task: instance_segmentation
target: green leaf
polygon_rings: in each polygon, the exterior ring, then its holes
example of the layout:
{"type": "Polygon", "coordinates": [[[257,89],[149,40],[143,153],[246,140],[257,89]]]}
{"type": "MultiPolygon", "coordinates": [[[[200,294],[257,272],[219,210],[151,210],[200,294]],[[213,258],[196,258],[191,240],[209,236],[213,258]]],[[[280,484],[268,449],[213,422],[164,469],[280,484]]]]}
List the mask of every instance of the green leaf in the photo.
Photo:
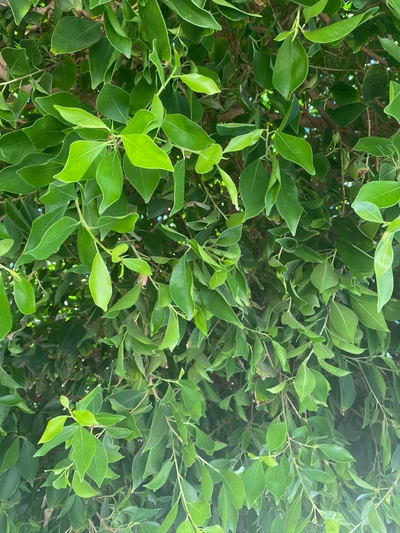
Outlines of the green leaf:
{"type": "Polygon", "coordinates": [[[22,476],[30,483],[32,488],[35,480],[39,464],[39,459],[34,456],[37,450],[33,444],[29,440],[25,439],[22,446],[19,457],[18,462],[18,467],[22,476]]]}
{"type": "Polygon", "coordinates": [[[344,463],[356,461],[353,457],[346,449],[339,445],[335,444],[319,444],[318,447],[325,456],[334,461],[340,463],[344,463]]]}
{"type": "Polygon", "coordinates": [[[367,327],[377,331],[389,331],[382,311],[377,311],[377,301],[364,301],[353,298],[351,298],[351,303],[353,308],[361,323],[367,327]]]}
{"type": "Polygon", "coordinates": [[[213,79],[207,77],[203,75],[196,73],[192,73],[190,74],[185,74],[180,76],[180,79],[191,89],[196,92],[203,93],[208,95],[212,95],[220,92],[220,90],[213,79]]]}
{"type": "Polygon", "coordinates": [[[208,147],[200,151],[198,159],[196,163],[195,169],[197,173],[201,174],[205,174],[211,171],[214,165],[218,165],[221,160],[223,152],[221,146],[218,144],[213,144],[208,147]]]}
{"type": "Polygon", "coordinates": [[[293,91],[299,87],[304,81],[308,72],[308,60],[307,55],[301,43],[297,38],[293,39],[291,34],[283,43],[278,52],[275,63],[272,80],[274,86],[282,95],[287,101],[293,91]]]}
{"type": "Polygon", "coordinates": [[[15,22],[18,26],[20,24],[23,18],[29,11],[32,5],[32,4],[31,0],[8,0],[15,22]]]}
{"type": "Polygon", "coordinates": [[[166,24],[157,0],[148,0],[144,3],[138,3],[138,8],[141,21],[142,24],[141,31],[146,41],[151,44],[156,39],[156,49],[160,58],[167,62],[171,60],[170,46],[166,24]]]}
{"type": "Polygon", "coordinates": [[[93,115],[82,109],[78,108],[70,107],[66,107],[55,105],[54,107],[64,119],[73,124],[83,128],[93,128],[108,129],[101,119],[93,115]]]}
{"type": "Polygon", "coordinates": [[[354,202],[354,204],[361,202],[368,202],[373,204],[379,208],[383,208],[390,207],[396,204],[400,201],[400,182],[378,181],[371,181],[362,186],[354,202]]]}
{"type": "Polygon", "coordinates": [[[132,164],[138,167],[152,169],[161,169],[173,171],[173,167],[169,158],[166,153],[157,146],[151,138],[143,134],[130,134],[121,136],[127,155],[132,164]]]}
{"type": "Polygon", "coordinates": [[[251,465],[245,472],[242,479],[246,497],[247,507],[249,508],[253,507],[260,496],[264,493],[266,481],[262,461],[254,461],[251,465]]]}
{"type": "Polygon", "coordinates": [[[202,150],[214,142],[200,126],[183,115],[177,114],[168,114],[165,119],[162,125],[164,132],[172,143],[182,148],[192,151],[198,151],[202,150]]]}
{"type": "Polygon", "coordinates": [[[175,521],[178,512],[179,504],[179,500],[177,500],[171,508],[158,529],[158,533],[167,533],[167,532],[172,526],[175,521]]]}
{"type": "Polygon", "coordinates": [[[150,482],[144,485],[147,488],[153,491],[155,491],[164,486],[168,478],[171,471],[173,465],[173,461],[166,461],[162,466],[160,470],[158,471],[150,482]]]}
{"type": "Polygon", "coordinates": [[[292,179],[286,174],[282,172],[280,179],[280,187],[276,199],[276,206],[279,213],[287,224],[292,235],[296,234],[298,224],[303,213],[303,209],[298,200],[298,190],[292,179]]]}
{"type": "Polygon", "coordinates": [[[295,389],[301,403],[308,395],[310,395],[314,389],[316,384],[316,380],[312,372],[308,368],[304,361],[300,366],[296,374],[294,381],[294,385],[295,389]]]}
{"type": "Polygon", "coordinates": [[[163,0],[163,3],[167,5],[170,9],[179,15],[182,19],[191,24],[194,24],[199,27],[204,28],[209,28],[220,31],[221,27],[217,22],[209,11],[204,10],[195,3],[190,0],[163,0]]]}
{"type": "Polygon", "coordinates": [[[285,422],[280,422],[278,423],[273,423],[269,424],[266,435],[266,442],[269,453],[279,449],[286,440],[287,431],[287,427],[285,422]]]}
{"type": "Polygon", "coordinates": [[[28,280],[24,277],[20,275],[15,273],[13,276],[14,294],[14,298],[18,308],[20,312],[26,315],[33,314],[36,310],[36,306],[34,290],[32,286],[28,280]]]}
{"type": "Polygon", "coordinates": [[[67,426],[62,428],[60,432],[53,437],[50,441],[45,443],[35,454],[34,457],[41,457],[46,455],[50,450],[59,445],[63,443],[74,435],[77,430],[77,426],[71,426],[67,426]]]}
{"type": "Polygon", "coordinates": [[[333,375],[337,377],[344,377],[350,374],[350,372],[346,370],[335,367],[331,365],[322,359],[321,360],[320,358],[319,363],[323,369],[324,368],[327,371],[333,375]]]}
{"type": "Polygon", "coordinates": [[[185,186],[185,161],[186,160],[182,159],[175,164],[174,171],[174,201],[170,216],[172,216],[183,208],[185,201],[184,202],[185,186]]]}
{"type": "Polygon", "coordinates": [[[372,504],[369,510],[368,514],[368,518],[370,526],[374,532],[379,533],[387,533],[387,529],[374,504],[372,504]]]}
{"type": "Polygon", "coordinates": [[[169,290],[172,298],[175,303],[185,314],[188,318],[188,320],[191,320],[193,316],[195,308],[194,300],[193,279],[191,270],[185,255],[178,262],[173,269],[169,285],[169,290]]]}
{"type": "Polygon", "coordinates": [[[389,104],[384,108],[385,113],[396,118],[399,123],[400,121],[400,84],[391,80],[389,88],[389,104]]]}
{"type": "Polygon", "coordinates": [[[131,58],[131,53],[132,43],[130,39],[126,34],[119,22],[110,4],[106,4],[104,14],[104,28],[108,39],[114,48],[124,55],[129,59],[131,58]]]}
{"type": "Polygon", "coordinates": [[[192,502],[188,503],[188,508],[190,516],[193,522],[197,526],[202,526],[207,519],[211,517],[211,511],[210,504],[206,502],[202,501],[197,501],[192,503],[192,502]]]}
{"type": "Polygon", "coordinates": [[[311,274],[310,279],[311,283],[321,292],[322,292],[336,286],[338,283],[338,277],[329,262],[326,260],[322,263],[317,265],[313,270],[311,274]]]}
{"type": "Polygon", "coordinates": [[[138,192],[145,202],[149,203],[152,196],[160,181],[160,174],[158,170],[138,167],[133,165],[126,155],[123,162],[125,174],[129,181],[138,192]]]}
{"type": "Polygon", "coordinates": [[[175,311],[171,307],[167,327],[164,338],[162,342],[159,347],[162,350],[168,348],[172,352],[178,343],[180,338],[179,329],[179,323],[177,315],[175,311]]]}
{"type": "Polygon", "coordinates": [[[87,410],[76,410],[72,413],[75,419],[80,425],[85,425],[83,426],[89,425],[89,426],[98,424],[94,414],[87,410]]]}
{"type": "Polygon", "coordinates": [[[106,311],[107,311],[107,307],[112,295],[112,288],[111,279],[105,263],[98,250],[93,261],[89,281],[89,286],[92,297],[96,305],[106,311]]]}
{"type": "Polygon", "coordinates": [[[180,524],[176,531],[176,533],[195,533],[195,532],[189,518],[187,518],[180,524]]]}
{"type": "Polygon", "coordinates": [[[93,488],[89,483],[84,480],[79,478],[79,475],[75,472],[73,476],[72,483],[72,488],[77,495],[81,498],[90,498],[96,496],[100,492],[93,488]]]}
{"type": "Polygon", "coordinates": [[[137,112],[127,125],[122,131],[121,134],[145,134],[153,128],[157,118],[155,114],[150,111],[142,109],[137,112]]]}
{"type": "Polygon", "coordinates": [[[85,474],[89,467],[96,452],[97,446],[96,441],[97,439],[82,426],[79,426],[72,439],[72,450],[70,456],[75,465],[75,468],[81,481],[83,480],[85,474]]]}
{"type": "Polygon", "coordinates": [[[383,276],[387,271],[391,269],[394,257],[393,249],[389,233],[385,232],[382,237],[376,248],[374,259],[374,267],[375,273],[377,277],[383,276]]]}
{"type": "Polygon", "coordinates": [[[357,143],[354,147],[354,150],[365,152],[371,155],[379,157],[389,157],[395,152],[395,148],[392,143],[390,139],[383,138],[371,136],[359,139],[357,143]]]}
{"type": "Polygon", "coordinates": [[[246,134],[240,135],[233,138],[228,144],[222,153],[228,153],[242,150],[247,147],[252,146],[258,142],[260,138],[264,131],[264,130],[260,129],[256,129],[246,134]]]}
{"type": "Polygon", "coordinates": [[[303,8],[303,13],[305,20],[306,24],[310,19],[310,18],[314,17],[320,14],[324,9],[326,5],[328,0],[319,0],[314,4],[303,8]]]}
{"type": "Polygon", "coordinates": [[[332,43],[342,39],[352,32],[361,24],[365,22],[375,14],[377,8],[372,8],[361,14],[350,18],[350,17],[319,29],[308,31],[303,31],[303,34],[306,39],[314,43],[332,43]]]}
{"type": "Polygon", "coordinates": [[[357,316],[351,309],[338,303],[333,301],[330,308],[330,317],[331,323],[335,329],[338,334],[350,343],[354,343],[355,336],[357,329],[358,325],[358,321],[357,316]]]}
{"type": "Polygon", "coordinates": [[[96,105],[98,111],[106,117],[114,121],[125,124],[128,122],[129,108],[129,94],[121,88],[106,82],[102,88],[97,98],[96,105]]]}
{"type": "Polygon", "coordinates": [[[43,434],[40,440],[39,439],[39,444],[44,443],[51,441],[54,437],[60,433],[64,426],[68,416],[57,416],[49,421],[43,434]]]}
{"type": "Polygon", "coordinates": [[[105,156],[100,162],[97,168],[96,177],[97,182],[102,192],[103,197],[99,209],[99,213],[101,214],[111,205],[118,201],[122,193],[123,185],[123,176],[121,164],[118,152],[116,151],[112,151],[105,156]]]}
{"type": "Polygon", "coordinates": [[[82,179],[89,168],[105,149],[106,145],[102,142],[79,140],[71,144],[67,161],[63,170],[54,176],[54,178],[64,182],[77,182],[82,179]]]}
{"type": "Polygon", "coordinates": [[[222,169],[218,166],[217,166],[219,173],[224,184],[227,190],[231,200],[233,204],[237,209],[238,207],[238,196],[237,189],[235,184],[229,175],[222,169]]]}
{"type": "Polygon", "coordinates": [[[276,148],[279,154],[286,159],[295,163],[304,168],[309,174],[314,175],[315,173],[313,162],[312,150],[308,142],[301,138],[290,135],[277,131],[275,134],[275,142],[276,148]]]}
{"type": "Polygon", "coordinates": [[[14,240],[10,239],[4,239],[0,240],[0,256],[4,256],[12,247],[14,243],[14,240]]]}
{"type": "Polygon", "coordinates": [[[264,208],[264,199],[267,189],[268,183],[267,174],[262,159],[257,159],[245,167],[240,176],[240,192],[245,208],[245,216],[244,220],[257,216],[264,208]]]}
{"type": "Polygon", "coordinates": [[[220,473],[223,485],[224,486],[235,509],[242,509],[243,503],[245,496],[245,491],[244,486],[242,480],[236,473],[231,470],[221,470],[220,473]]]}
{"type": "Polygon", "coordinates": [[[242,323],[238,319],[236,315],[228,303],[217,291],[213,291],[206,288],[202,287],[200,291],[201,297],[207,310],[214,315],[219,318],[227,322],[232,323],[242,329],[243,327],[242,323]]]}
{"type": "Polygon", "coordinates": [[[152,271],[150,267],[147,262],[141,259],[125,258],[124,258],[122,263],[126,266],[125,267],[132,271],[137,272],[142,275],[149,276],[151,276],[152,272],[152,271]]]}
{"type": "Polygon", "coordinates": [[[379,224],[384,223],[382,216],[378,207],[374,204],[370,202],[362,202],[356,201],[351,205],[359,217],[370,222],[374,222],[379,224]]]}
{"type": "Polygon", "coordinates": [[[12,325],[12,320],[10,308],[1,273],[0,274],[0,340],[4,338],[8,334],[11,329],[12,325]]]}
{"type": "Polygon", "coordinates": [[[51,41],[51,47],[52,53],[58,55],[58,54],[73,53],[88,48],[101,39],[101,33],[100,24],[97,22],[83,18],[66,16],[61,18],[55,26],[51,41]]]}

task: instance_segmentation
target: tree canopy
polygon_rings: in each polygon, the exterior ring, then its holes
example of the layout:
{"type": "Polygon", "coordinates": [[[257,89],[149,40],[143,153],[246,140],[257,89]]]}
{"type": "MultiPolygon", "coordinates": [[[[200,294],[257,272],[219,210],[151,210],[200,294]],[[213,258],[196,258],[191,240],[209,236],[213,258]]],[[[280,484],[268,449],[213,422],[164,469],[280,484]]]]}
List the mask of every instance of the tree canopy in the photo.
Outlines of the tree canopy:
{"type": "Polygon", "coordinates": [[[400,151],[400,3],[332,0],[50,0],[10,0],[0,3],[1,52],[0,73],[0,532],[9,533],[131,532],[136,533],[394,533],[400,530],[400,282],[400,183],[398,179],[400,151]]]}

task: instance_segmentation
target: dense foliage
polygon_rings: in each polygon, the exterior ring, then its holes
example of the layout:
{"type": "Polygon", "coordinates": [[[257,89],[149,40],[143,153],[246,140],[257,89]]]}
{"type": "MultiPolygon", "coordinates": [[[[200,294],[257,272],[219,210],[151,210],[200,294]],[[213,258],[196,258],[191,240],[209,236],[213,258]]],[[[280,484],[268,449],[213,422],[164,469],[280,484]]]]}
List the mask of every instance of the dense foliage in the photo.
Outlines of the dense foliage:
{"type": "Polygon", "coordinates": [[[0,67],[0,191],[0,532],[9,533],[45,532],[188,533],[379,533],[400,531],[400,326],[399,237],[400,79],[400,3],[332,0],[253,0],[10,0],[0,3],[0,26],[3,38],[0,67]]]}

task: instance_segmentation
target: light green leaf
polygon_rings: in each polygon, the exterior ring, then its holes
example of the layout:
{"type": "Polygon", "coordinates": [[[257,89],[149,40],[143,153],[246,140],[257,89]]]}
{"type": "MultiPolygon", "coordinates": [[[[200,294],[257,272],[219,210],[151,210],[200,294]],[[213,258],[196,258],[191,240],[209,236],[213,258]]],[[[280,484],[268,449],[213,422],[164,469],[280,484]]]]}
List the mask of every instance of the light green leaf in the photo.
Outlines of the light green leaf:
{"type": "Polygon", "coordinates": [[[121,136],[127,155],[132,164],[138,167],[152,169],[161,169],[173,171],[173,167],[169,158],[165,152],[159,148],[151,138],[143,134],[130,134],[121,136]]]}
{"type": "Polygon", "coordinates": [[[237,209],[238,207],[238,198],[237,189],[235,184],[230,176],[222,169],[218,166],[217,166],[219,173],[224,184],[227,190],[231,200],[233,204],[237,209]]]}
{"type": "Polygon", "coordinates": [[[361,14],[350,18],[350,17],[319,29],[308,31],[303,31],[304,37],[314,43],[332,43],[341,40],[349,34],[361,24],[365,22],[373,16],[377,10],[376,8],[372,8],[361,14]]]}
{"type": "Polygon", "coordinates": [[[126,266],[125,267],[132,271],[137,272],[142,275],[149,276],[153,273],[150,267],[147,262],[141,259],[128,258],[124,258],[122,263],[126,266]]]}
{"type": "Polygon", "coordinates": [[[87,410],[76,410],[72,413],[76,421],[80,424],[86,426],[96,425],[97,421],[93,413],[87,410]]]}
{"type": "Polygon", "coordinates": [[[213,79],[207,77],[203,75],[196,73],[186,74],[180,76],[180,79],[191,89],[196,92],[203,93],[208,95],[212,95],[220,92],[220,90],[213,79]]]}
{"type": "Polygon", "coordinates": [[[396,204],[400,201],[400,182],[382,181],[371,181],[362,186],[353,204],[353,205],[362,202],[368,202],[373,204],[379,208],[385,208],[390,207],[396,204]]]}
{"type": "Polygon", "coordinates": [[[105,143],[93,141],[78,140],[71,144],[67,161],[63,170],[54,176],[55,179],[66,182],[77,182],[81,180],[91,165],[100,155],[104,151],[106,146],[105,143]]]}
{"type": "Polygon", "coordinates": [[[72,439],[72,445],[71,458],[75,465],[76,470],[79,475],[80,480],[83,480],[84,476],[90,465],[95,454],[97,446],[95,437],[82,426],[79,426],[72,439]]]}
{"type": "Polygon", "coordinates": [[[386,232],[383,235],[376,248],[374,258],[374,267],[375,273],[377,277],[383,276],[386,272],[392,268],[393,258],[394,260],[394,254],[392,244],[392,235],[386,232]]]}
{"type": "Polygon", "coordinates": [[[201,174],[205,174],[211,171],[214,165],[218,165],[221,160],[223,152],[221,146],[218,144],[213,144],[200,151],[198,159],[196,163],[195,169],[197,173],[201,174]]]}
{"type": "Polygon", "coordinates": [[[104,124],[102,120],[95,116],[82,109],[78,108],[70,107],[65,107],[57,105],[54,105],[54,107],[64,119],[73,124],[83,128],[93,128],[108,129],[108,127],[104,124]]]}
{"type": "Polygon", "coordinates": [[[77,495],[81,498],[90,498],[95,496],[99,494],[99,491],[93,488],[89,483],[84,480],[79,478],[79,475],[75,472],[73,476],[72,483],[72,488],[77,495]]]}
{"type": "Polygon", "coordinates": [[[363,201],[363,202],[356,201],[351,205],[359,217],[370,222],[374,222],[379,224],[384,223],[382,216],[378,207],[374,204],[370,202],[363,201]]]}
{"type": "Polygon", "coordinates": [[[303,13],[306,24],[310,19],[310,18],[314,17],[320,14],[324,9],[326,5],[328,0],[319,0],[314,4],[303,8],[303,13]]]}
{"type": "Polygon", "coordinates": [[[228,144],[222,153],[228,153],[242,150],[247,147],[252,146],[257,143],[264,131],[264,130],[260,129],[256,129],[246,134],[240,135],[233,138],[228,144]]]}
{"type": "Polygon", "coordinates": [[[40,440],[39,439],[39,444],[44,443],[51,441],[54,437],[60,433],[64,426],[68,416],[59,416],[52,419],[48,422],[45,430],[40,440]]]}
{"type": "Polygon", "coordinates": [[[89,286],[92,297],[96,305],[106,311],[107,311],[107,307],[112,295],[112,288],[111,279],[105,263],[98,250],[93,261],[89,281],[89,286]]]}
{"type": "Polygon", "coordinates": [[[34,313],[36,310],[36,306],[34,290],[32,286],[28,280],[24,277],[16,273],[13,276],[14,294],[14,298],[18,308],[20,312],[26,315],[34,313]]]}
{"type": "Polygon", "coordinates": [[[211,517],[211,511],[210,504],[206,502],[202,501],[197,501],[188,503],[188,508],[191,518],[193,522],[196,526],[202,526],[207,519],[211,517]]]}

